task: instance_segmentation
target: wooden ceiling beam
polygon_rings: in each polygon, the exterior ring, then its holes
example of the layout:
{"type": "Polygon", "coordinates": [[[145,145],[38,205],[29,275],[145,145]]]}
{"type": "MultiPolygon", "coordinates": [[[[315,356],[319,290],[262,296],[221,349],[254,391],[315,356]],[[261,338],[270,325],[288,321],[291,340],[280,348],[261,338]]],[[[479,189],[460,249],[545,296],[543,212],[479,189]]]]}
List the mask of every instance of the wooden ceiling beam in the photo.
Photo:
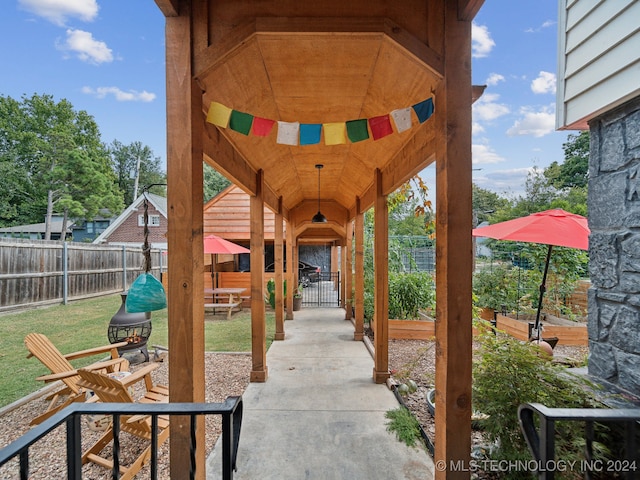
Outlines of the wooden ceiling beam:
{"type": "Polygon", "coordinates": [[[473,20],[484,3],[484,0],[458,0],[458,19],[461,21],[471,21],[473,20]]]}
{"type": "Polygon", "coordinates": [[[165,17],[177,17],[179,14],[179,10],[180,0],[155,0],[156,4],[165,17]]]}
{"type": "Polygon", "coordinates": [[[372,35],[386,35],[403,48],[413,58],[425,66],[441,79],[443,75],[443,59],[439,54],[398,25],[386,18],[341,18],[337,17],[311,18],[268,17],[254,19],[236,27],[221,41],[198,52],[194,56],[194,71],[197,79],[203,79],[213,69],[258,34],[290,35],[327,34],[361,35],[368,33],[372,35]]]}

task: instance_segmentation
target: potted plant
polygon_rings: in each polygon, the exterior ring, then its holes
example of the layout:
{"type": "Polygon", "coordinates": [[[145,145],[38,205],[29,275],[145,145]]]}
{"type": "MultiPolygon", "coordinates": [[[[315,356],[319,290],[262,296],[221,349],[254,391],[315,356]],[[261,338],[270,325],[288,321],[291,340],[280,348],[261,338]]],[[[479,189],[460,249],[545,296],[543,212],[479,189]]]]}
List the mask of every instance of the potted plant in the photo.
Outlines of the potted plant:
{"type": "Polygon", "coordinates": [[[302,299],[303,284],[299,284],[297,288],[294,293],[293,300],[293,311],[298,311],[301,309],[302,299]]]}

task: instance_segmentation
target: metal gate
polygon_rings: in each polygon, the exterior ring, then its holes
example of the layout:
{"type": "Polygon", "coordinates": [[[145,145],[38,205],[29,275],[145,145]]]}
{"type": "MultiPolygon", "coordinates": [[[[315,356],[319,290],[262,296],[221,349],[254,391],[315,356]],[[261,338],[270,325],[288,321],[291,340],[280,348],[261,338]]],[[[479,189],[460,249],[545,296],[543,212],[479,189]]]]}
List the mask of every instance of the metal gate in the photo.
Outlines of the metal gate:
{"type": "Polygon", "coordinates": [[[317,281],[311,281],[307,287],[303,289],[302,307],[340,307],[340,276],[339,272],[321,272],[317,281]]]}

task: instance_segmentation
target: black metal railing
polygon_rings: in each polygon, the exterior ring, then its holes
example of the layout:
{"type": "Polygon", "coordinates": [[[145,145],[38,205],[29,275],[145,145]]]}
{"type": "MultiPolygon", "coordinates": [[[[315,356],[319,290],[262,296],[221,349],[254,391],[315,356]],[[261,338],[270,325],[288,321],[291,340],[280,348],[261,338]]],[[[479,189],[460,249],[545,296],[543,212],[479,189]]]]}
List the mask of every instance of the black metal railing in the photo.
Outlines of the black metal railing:
{"type": "Polygon", "coordinates": [[[341,300],[340,295],[341,291],[340,282],[340,272],[320,272],[309,284],[303,291],[302,306],[309,307],[339,307],[341,300]]]}
{"type": "Polygon", "coordinates": [[[640,478],[640,454],[638,450],[638,424],[640,420],[640,408],[617,408],[613,409],[603,408],[584,409],[580,408],[550,408],[538,403],[522,404],[518,410],[520,426],[534,459],[539,480],[554,480],[555,472],[567,467],[555,460],[555,421],[568,421],[583,422],[585,426],[585,445],[584,460],[575,465],[587,480],[596,475],[605,478],[607,473],[614,475],[618,478],[635,479],[640,478]],[[595,423],[606,424],[613,423],[623,426],[624,443],[617,459],[609,462],[596,459],[593,454],[594,428],[595,423]],[[539,429],[536,429],[536,417],[538,422],[539,429]]]}
{"type": "Polygon", "coordinates": [[[62,424],[66,424],[66,445],[67,479],[82,479],[81,419],[83,415],[112,415],[114,430],[114,460],[112,478],[116,479],[120,476],[118,463],[119,453],[118,429],[120,415],[147,415],[151,417],[153,434],[151,440],[150,479],[157,480],[157,437],[159,416],[176,415],[189,416],[191,420],[191,441],[190,446],[191,458],[190,479],[195,478],[196,425],[196,417],[200,415],[222,415],[222,479],[232,480],[236,466],[236,462],[243,411],[242,397],[231,396],[222,403],[160,403],[154,404],[100,403],[75,403],[54,415],[12,443],[0,450],[0,467],[14,458],[19,457],[20,480],[27,480],[29,476],[29,451],[30,447],[47,436],[52,431],[62,424]]]}

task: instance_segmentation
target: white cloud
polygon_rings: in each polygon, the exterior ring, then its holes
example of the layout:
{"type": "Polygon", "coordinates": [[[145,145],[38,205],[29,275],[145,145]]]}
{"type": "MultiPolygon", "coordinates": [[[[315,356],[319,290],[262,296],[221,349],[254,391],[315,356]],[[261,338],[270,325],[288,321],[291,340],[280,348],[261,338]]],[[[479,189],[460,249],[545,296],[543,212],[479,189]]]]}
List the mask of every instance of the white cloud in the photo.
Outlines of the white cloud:
{"type": "Polygon", "coordinates": [[[472,23],[472,56],[475,58],[482,58],[488,56],[495,45],[495,43],[491,37],[488,27],[472,23]]]}
{"type": "Polygon", "coordinates": [[[492,93],[485,93],[472,106],[473,117],[474,121],[492,121],[511,112],[508,106],[504,104],[498,103],[499,95],[492,93]]]}
{"type": "Polygon", "coordinates": [[[543,94],[550,93],[555,94],[556,90],[556,75],[553,73],[544,71],[540,71],[538,77],[532,81],[531,86],[531,90],[536,94],[543,94]]]}
{"type": "Polygon", "coordinates": [[[525,32],[528,33],[536,33],[541,31],[547,28],[555,26],[557,22],[554,20],[546,20],[546,21],[542,23],[539,27],[531,27],[526,29],[525,32]]]}
{"type": "Polygon", "coordinates": [[[485,144],[472,144],[472,163],[475,165],[488,164],[492,164],[499,163],[505,161],[505,159],[496,153],[489,145],[485,144]]]}
{"type": "Polygon", "coordinates": [[[132,90],[126,92],[116,87],[99,87],[95,89],[85,86],[82,90],[83,93],[95,96],[97,98],[102,99],[109,95],[113,95],[117,101],[132,101],[151,102],[156,98],[156,94],[145,91],[140,92],[132,90]]]}
{"type": "Polygon", "coordinates": [[[95,64],[98,64],[113,61],[112,49],[108,48],[105,42],[95,40],[90,32],[79,30],[69,29],[66,31],[67,37],[65,42],[57,45],[58,49],[75,53],[80,60],[95,64]]]}
{"type": "Polygon", "coordinates": [[[474,183],[480,187],[506,196],[515,198],[516,196],[524,193],[524,186],[531,167],[519,168],[504,170],[500,170],[484,173],[480,176],[474,176],[474,183]]]}
{"type": "Polygon", "coordinates": [[[505,77],[503,75],[495,73],[491,73],[487,79],[486,84],[490,86],[494,86],[498,84],[499,82],[503,82],[505,81],[505,77]]]}
{"type": "Polygon", "coordinates": [[[474,136],[485,132],[485,128],[478,122],[472,122],[472,135],[474,135],[474,136]]]}
{"type": "Polygon", "coordinates": [[[59,26],[64,26],[68,18],[74,18],[89,22],[94,20],[98,13],[99,7],[96,0],[18,0],[19,5],[24,9],[44,18],[53,23],[59,26]]]}
{"type": "Polygon", "coordinates": [[[507,135],[512,136],[531,135],[537,138],[544,136],[555,131],[555,118],[554,105],[543,107],[539,111],[535,111],[528,107],[523,107],[520,112],[522,118],[517,120],[512,127],[507,130],[507,135]]]}

